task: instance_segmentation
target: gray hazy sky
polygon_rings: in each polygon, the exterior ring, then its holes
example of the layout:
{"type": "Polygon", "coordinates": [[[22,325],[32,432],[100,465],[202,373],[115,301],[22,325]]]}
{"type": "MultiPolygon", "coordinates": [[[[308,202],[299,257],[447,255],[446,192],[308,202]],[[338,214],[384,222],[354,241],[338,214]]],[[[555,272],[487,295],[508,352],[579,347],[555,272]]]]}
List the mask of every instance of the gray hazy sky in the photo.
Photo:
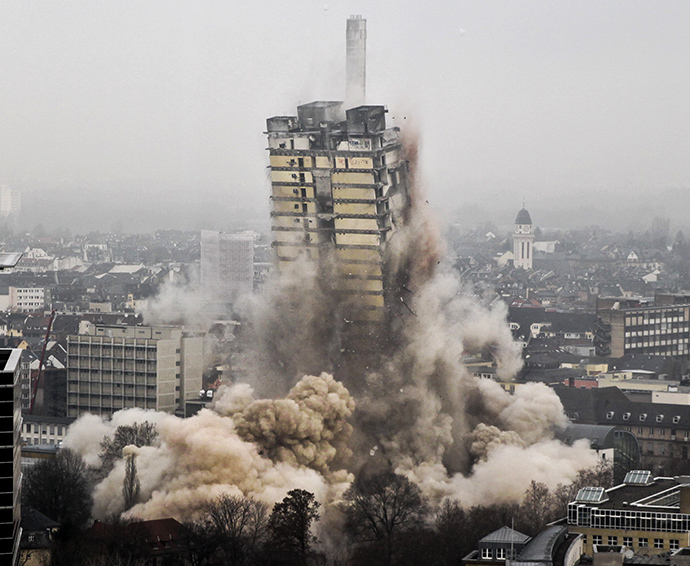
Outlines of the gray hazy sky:
{"type": "MultiPolygon", "coordinates": [[[[345,21],[350,14],[362,14],[368,21],[367,103],[389,105],[389,124],[413,124],[421,132],[423,173],[431,204],[446,212],[469,206],[519,208],[524,195],[530,209],[546,210],[598,196],[648,198],[657,190],[690,189],[690,3],[683,1],[435,1],[381,0],[365,2],[290,1],[57,1],[1,0],[0,5],[0,179],[51,199],[87,198],[94,205],[118,192],[135,206],[149,199],[166,197],[172,207],[196,200],[268,213],[267,159],[263,132],[267,116],[295,113],[296,104],[317,99],[343,99],[344,89],[345,21]]],[[[656,201],[654,213],[666,214],[666,209],[656,201]]]]}

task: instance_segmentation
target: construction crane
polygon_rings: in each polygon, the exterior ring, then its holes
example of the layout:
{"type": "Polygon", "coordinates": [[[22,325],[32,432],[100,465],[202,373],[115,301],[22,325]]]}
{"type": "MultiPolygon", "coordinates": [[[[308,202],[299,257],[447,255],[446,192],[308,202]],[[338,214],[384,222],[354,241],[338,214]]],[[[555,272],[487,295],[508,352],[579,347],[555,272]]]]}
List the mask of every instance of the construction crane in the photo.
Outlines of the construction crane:
{"type": "Polygon", "coordinates": [[[45,356],[48,341],[54,319],[56,314],[56,310],[52,308],[48,323],[44,342],[37,376],[35,380],[33,380],[31,398],[28,414],[32,415],[40,380],[43,373],[45,356]]]}

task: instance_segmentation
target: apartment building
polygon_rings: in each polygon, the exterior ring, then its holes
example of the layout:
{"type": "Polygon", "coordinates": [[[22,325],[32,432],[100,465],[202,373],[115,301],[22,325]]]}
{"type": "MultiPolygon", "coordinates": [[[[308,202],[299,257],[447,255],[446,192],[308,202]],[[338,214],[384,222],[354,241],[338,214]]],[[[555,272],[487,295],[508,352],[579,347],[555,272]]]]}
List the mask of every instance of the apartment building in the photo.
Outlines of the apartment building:
{"type": "Polygon", "coordinates": [[[572,423],[605,425],[634,435],[637,440],[641,462],[655,471],[662,471],[680,463],[690,465],[690,406],[632,401],[617,387],[610,387],[599,389],[579,389],[559,385],[553,388],[561,400],[566,414],[572,423]]]}
{"type": "Polygon", "coordinates": [[[15,311],[28,312],[41,311],[46,309],[50,304],[50,292],[49,288],[39,287],[19,287],[9,286],[9,308],[15,311]]]}
{"type": "Polygon", "coordinates": [[[205,230],[201,230],[201,255],[200,268],[201,284],[206,292],[219,298],[229,299],[241,294],[252,293],[254,281],[254,244],[256,233],[227,233],[205,230]]]}
{"type": "Polygon", "coordinates": [[[67,379],[67,417],[77,417],[83,413],[88,412],[108,417],[117,410],[135,407],[170,412],[182,407],[184,401],[196,399],[202,386],[203,358],[202,335],[185,333],[180,326],[162,326],[88,325],[86,334],[68,336],[67,379]]]}
{"type": "Polygon", "coordinates": [[[597,355],[618,358],[626,354],[640,354],[672,356],[687,359],[690,354],[690,303],[682,304],[670,304],[650,306],[630,306],[634,302],[621,299],[599,299],[597,303],[597,319],[594,339],[597,355]]]}
{"type": "Polygon", "coordinates": [[[24,415],[21,431],[22,442],[27,445],[42,445],[59,446],[67,433],[68,428],[75,420],[75,418],[28,415],[24,415]]]}

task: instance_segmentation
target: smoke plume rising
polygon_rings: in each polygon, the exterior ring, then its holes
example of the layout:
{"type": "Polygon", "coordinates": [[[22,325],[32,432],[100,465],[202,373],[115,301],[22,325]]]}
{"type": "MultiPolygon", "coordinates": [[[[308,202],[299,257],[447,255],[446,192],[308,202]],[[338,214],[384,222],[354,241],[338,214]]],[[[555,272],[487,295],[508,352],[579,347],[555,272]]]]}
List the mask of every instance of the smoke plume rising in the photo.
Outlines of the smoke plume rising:
{"type": "MultiPolygon", "coordinates": [[[[597,458],[584,442],[568,447],[554,439],[554,432],[567,423],[556,393],[542,384],[521,385],[510,395],[497,381],[475,377],[462,360],[479,353],[492,355],[500,380],[509,381],[522,366],[520,351],[505,322],[506,308],[502,303],[488,303],[467,292],[455,272],[442,261],[442,247],[434,221],[429,216],[415,178],[402,224],[387,243],[386,254],[389,319],[381,329],[359,337],[346,313],[354,307],[336,291],[335,272],[327,253],[320,264],[304,262],[270,283],[264,292],[248,303],[244,317],[249,323],[248,342],[253,375],[251,382],[223,386],[211,407],[188,419],[137,410],[121,411],[109,423],[88,414],[75,422],[64,444],[79,452],[89,464],[97,464],[98,446],[104,435],[112,435],[118,425],[146,420],[156,423],[159,435],[156,444],[138,449],[137,465],[141,487],[140,502],[126,513],[135,517],[194,517],[208,500],[222,493],[241,494],[270,503],[280,500],[292,487],[311,490],[323,504],[335,503],[356,475],[387,469],[406,475],[434,502],[451,497],[467,504],[518,501],[533,479],[552,487],[573,480],[580,469],[593,465],[597,458]]],[[[122,459],[96,488],[94,516],[100,518],[123,512],[122,482],[125,468],[122,459]]],[[[411,175],[416,173],[416,143],[406,140],[411,175]]]]}

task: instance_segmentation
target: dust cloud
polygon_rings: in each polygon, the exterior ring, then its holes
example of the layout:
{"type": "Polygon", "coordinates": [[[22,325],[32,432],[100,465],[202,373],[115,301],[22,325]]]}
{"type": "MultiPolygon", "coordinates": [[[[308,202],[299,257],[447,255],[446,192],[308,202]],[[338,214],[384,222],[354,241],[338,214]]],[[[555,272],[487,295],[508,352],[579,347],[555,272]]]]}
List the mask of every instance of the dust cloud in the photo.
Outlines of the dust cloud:
{"type": "MultiPolygon", "coordinates": [[[[506,325],[506,305],[478,297],[464,287],[454,270],[443,262],[443,246],[417,180],[416,141],[408,137],[405,143],[412,182],[407,207],[386,247],[387,323],[366,333],[354,327],[350,313],[358,306],[339,295],[333,258],[326,252],[320,262],[302,262],[267,285],[266,289],[245,304],[250,383],[227,384],[219,391],[211,407],[188,419],[132,409],[115,414],[109,423],[87,414],[74,424],[63,444],[79,452],[90,465],[97,465],[98,445],[105,435],[113,435],[118,425],[147,420],[156,424],[159,435],[155,445],[138,449],[137,466],[141,486],[140,501],[125,515],[144,518],[173,516],[179,519],[194,517],[210,499],[222,493],[240,494],[273,504],[295,487],[312,491],[323,505],[337,502],[356,475],[388,469],[409,477],[434,503],[450,497],[465,504],[519,501],[532,479],[551,487],[572,481],[580,469],[593,465],[597,458],[584,442],[569,447],[553,439],[556,431],[567,425],[560,401],[554,392],[542,384],[522,384],[509,394],[498,381],[477,377],[466,364],[474,355],[491,355],[499,381],[510,381],[521,367],[521,352],[506,325]]],[[[109,475],[95,487],[95,518],[123,514],[124,460],[120,460],[109,475]]]]}

